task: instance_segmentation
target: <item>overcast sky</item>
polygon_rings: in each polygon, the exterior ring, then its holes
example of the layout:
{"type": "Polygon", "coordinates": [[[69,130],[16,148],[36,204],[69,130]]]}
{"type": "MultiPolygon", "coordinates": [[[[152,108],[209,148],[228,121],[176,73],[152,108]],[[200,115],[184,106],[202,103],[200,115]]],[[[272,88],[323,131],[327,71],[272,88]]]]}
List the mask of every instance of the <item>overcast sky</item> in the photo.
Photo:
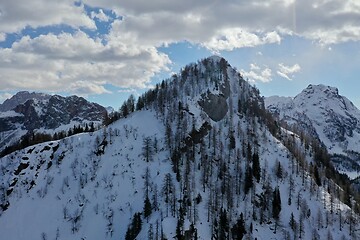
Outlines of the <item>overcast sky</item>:
{"type": "Polygon", "coordinates": [[[0,102],[21,90],[36,91],[66,95],[77,94],[106,106],[111,105],[117,109],[129,94],[140,94],[161,80],[168,77],[186,64],[214,54],[222,55],[249,80],[258,87],[263,95],[294,96],[311,83],[329,85],[339,88],[340,94],[345,95],[359,107],[360,103],[360,4],[360,0],[254,0],[250,1],[246,0],[153,0],[149,1],[129,0],[87,0],[74,2],[73,0],[0,0],[0,102]]]}

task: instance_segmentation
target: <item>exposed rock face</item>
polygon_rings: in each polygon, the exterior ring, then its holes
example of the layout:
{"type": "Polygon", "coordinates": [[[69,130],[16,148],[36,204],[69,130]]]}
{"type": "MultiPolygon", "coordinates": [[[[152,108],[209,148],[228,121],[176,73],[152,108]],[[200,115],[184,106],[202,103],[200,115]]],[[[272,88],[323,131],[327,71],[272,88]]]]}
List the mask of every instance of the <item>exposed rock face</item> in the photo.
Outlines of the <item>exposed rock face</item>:
{"type": "MultiPolygon", "coordinates": [[[[357,167],[352,169],[360,168],[360,161],[359,154],[352,153],[360,153],[360,111],[354,106],[352,102],[345,97],[340,95],[337,88],[321,85],[310,85],[294,98],[274,97],[266,98],[265,102],[268,110],[279,116],[279,118],[296,127],[319,139],[327,146],[329,153],[340,155],[344,155],[343,162],[347,159],[352,159],[354,163],[357,162],[357,167]]],[[[340,163],[338,155],[335,160],[335,164],[340,163]]],[[[349,166],[349,164],[343,164],[349,166]]]]}
{"type": "Polygon", "coordinates": [[[67,130],[75,125],[78,125],[84,122],[94,122],[101,123],[104,119],[107,113],[106,109],[98,104],[89,102],[84,98],[75,96],[65,97],[57,95],[50,95],[35,93],[22,92],[15,95],[10,99],[4,102],[3,109],[8,109],[15,104],[27,99],[26,101],[17,105],[10,111],[0,112],[0,151],[12,143],[16,143],[22,136],[28,132],[36,131],[53,130],[63,126],[61,130],[67,130]]]}
{"type": "MultiPolygon", "coordinates": [[[[219,93],[213,93],[209,91],[204,94],[202,94],[202,98],[199,102],[199,104],[203,109],[206,114],[214,121],[219,121],[223,119],[226,115],[228,111],[229,106],[228,108],[227,100],[229,97],[231,92],[230,91],[230,84],[229,80],[226,75],[218,84],[219,84],[219,93]]],[[[221,61],[219,62],[223,61],[225,60],[219,60],[221,61]]]]}
{"type": "Polygon", "coordinates": [[[9,99],[5,100],[3,104],[0,104],[0,112],[3,112],[13,110],[17,105],[25,103],[27,100],[32,99],[43,100],[47,100],[52,96],[50,95],[41,93],[37,93],[33,92],[31,93],[27,91],[20,91],[9,99]]]}
{"type": "Polygon", "coordinates": [[[204,112],[214,121],[219,121],[223,119],[228,111],[228,107],[225,96],[221,95],[216,95],[212,93],[208,92],[202,96],[202,100],[199,101],[199,105],[203,108],[204,112]]]}
{"type": "Polygon", "coordinates": [[[92,121],[102,121],[106,114],[106,109],[98,104],[89,102],[81,97],[74,96],[66,97],[62,97],[58,95],[53,95],[48,100],[42,101],[34,99],[29,100],[23,104],[18,105],[14,110],[16,112],[24,115],[24,121],[23,123],[26,129],[31,130],[38,129],[36,128],[54,129],[62,125],[68,124],[72,121],[76,121],[81,122],[85,120],[92,121]]]}
{"type": "Polygon", "coordinates": [[[359,151],[358,146],[360,142],[360,111],[345,97],[339,95],[337,88],[321,85],[310,85],[294,98],[271,97],[266,99],[266,107],[272,112],[277,114],[282,119],[291,125],[295,124],[303,130],[317,136],[328,148],[331,153],[343,154],[348,151],[359,151]]]}

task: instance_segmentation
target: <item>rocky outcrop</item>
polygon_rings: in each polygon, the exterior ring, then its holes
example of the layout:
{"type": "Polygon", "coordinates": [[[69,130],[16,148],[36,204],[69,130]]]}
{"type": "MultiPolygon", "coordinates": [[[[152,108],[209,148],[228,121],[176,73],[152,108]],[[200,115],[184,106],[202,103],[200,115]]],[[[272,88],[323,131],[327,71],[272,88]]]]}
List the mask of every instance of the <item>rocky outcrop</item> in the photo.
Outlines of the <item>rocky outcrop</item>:
{"type": "Polygon", "coordinates": [[[270,97],[265,99],[266,106],[268,110],[276,115],[288,124],[318,139],[325,144],[330,154],[333,154],[333,159],[336,166],[344,165],[337,168],[346,171],[352,171],[357,172],[360,165],[360,152],[359,148],[360,138],[360,112],[349,99],[340,95],[338,89],[333,87],[322,85],[310,85],[294,98],[282,97],[270,97]]]}
{"type": "Polygon", "coordinates": [[[83,125],[85,121],[88,123],[92,122],[98,125],[103,121],[107,114],[107,110],[99,104],[89,102],[84,98],[76,96],[64,97],[57,95],[49,95],[38,93],[19,92],[2,105],[3,110],[11,108],[14,109],[10,111],[0,112],[0,152],[6,147],[18,143],[22,136],[30,132],[40,132],[50,130],[50,133],[55,133],[58,129],[66,131],[76,125],[83,125]],[[13,104],[18,103],[21,102],[21,103],[12,108],[13,104]],[[26,100],[25,103],[21,101],[26,100]]]}
{"type": "Polygon", "coordinates": [[[31,93],[27,91],[20,91],[10,98],[4,101],[3,104],[0,104],[0,112],[4,112],[12,110],[19,105],[24,103],[29,100],[32,99],[41,100],[39,101],[47,100],[52,96],[47,94],[41,93],[37,93],[33,92],[31,93]]]}
{"type": "Polygon", "coordinates": [[[202,95],[202,99],[199,101],[199,105],[203,108],[204,112],[214,121],[219,121],[223,119],[226,115],[228,111],[228,105],[226,99],[224,95],[209,93],[211,92],[207,92],[207,93],[202,95]]]}

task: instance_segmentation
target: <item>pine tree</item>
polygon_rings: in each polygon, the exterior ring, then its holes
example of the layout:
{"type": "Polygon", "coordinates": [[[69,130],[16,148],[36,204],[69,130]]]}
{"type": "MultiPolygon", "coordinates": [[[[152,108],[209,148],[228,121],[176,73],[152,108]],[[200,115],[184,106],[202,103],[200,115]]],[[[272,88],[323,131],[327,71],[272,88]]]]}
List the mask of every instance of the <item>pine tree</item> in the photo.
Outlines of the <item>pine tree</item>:
{"type": "Polygon", "coordinates": [[[295,231],[296,231],[296,219],[295,221],[294,215],[295,214],[291,213],[289,224],[292,230],[295,231]]]}
{"type": "Polygon", "coordinates": [[[245,234],[247,233],[245,227],[245,222],[243,217],[243,213],[241,213],[239,218],[236,223],[231,230],[232,236],[234,240],[242,240],[245,234]]]}
{"type": "Polygon", "coordinates": [[[276,175],[278,179],[282,179],[283,177],[283,170],[281,165],[280,162],[277,162],[276,171],[276,175]]]}
{"type": "Polygon", "coordinates": [[[164,183],[162,189],[162,193],[164,196],[164,200],[166,204],[166,216],[168,216],[169,210],[169,206],[172,214],[174,217],[176,208],[175,203],[176,199],[175,188],[173,181],[173,179],[170,173],[167,173],[164,178],[164,183]]]}
{"type": "Polygon", "coordinates": [[[139,96],[139,97],[136,104],[136,110],[142,110],[144,107],[144,100],[143,96],[139,96]]]}
{"type": "Polygon", "coordinates": [[[231,131],[230,134],[230,139],[229,148],[230,150],[235,149],[236,145],[236,142],[233,131],[231,131]]]}
{"type": "Polygon", "coordinates": [[[143,146],[142,150],[143,150],[142,154],[144,157],[146,161],[147,162],[152,161],[153,156],[154,152],[153,154],[153,148],[152,141],[150,137],[145,137],[147,138],[144,138],[143,142],[143,146]]]}
{"type": "Polygon", "coordinates": [[[278,187],[276,187],[273,193],[273,199],[272,203],[273,211],[273,217],[275,220],[275,234],[276,232],[276,231],[278,223],[281,210],[281,199],[280,192],[278,187]]]}
{"type": "Polygon", "coordinates": [[[142,224],[141,218],[141,214],[139,213],[135,213],[133,217],[132,223],[130,224],[128,228],[125,236],[125,240],[135,240],[138,234],[140,233],[142,224]]]}
{"type": "Polygon", "coordinates": [[[127,108],[130,114],[131,113],[135,111],[135,98],[133,94],[131,94],[126,102],[127,108]]]}
{"type": "Polygon", "coordinates": [[[148,220],[148,219],[152,212],[152,206],[149,198],[148,195],[144,201],[144,210],[143,208],[144,213],[144,217],[148,220]]]}
{"type": "Polygon", "coordinates": [[[318,168],[315,164],[314,170],[314,174],[315,182],[318,186],[321,186],[321,180],[318,168]]]}
{"type": "Polygon", "coordinates": [[[260,180],[261,170],[260,166],[259,157],[258,153],[254,153],[252,157],[252,165],[253,175],[254,177],[257,181],[258,183],[260,180]]]}
{"type": "Polygon", "coordinates": [[[229,228],[229,224],[226,211],[224,210],[226,209],[222,209],[220,214],[219,225],[219,239],[227,239],[228,237],[229,228]]]}
{"type": "Polygon", "coordinates": [[[120,108],[121,115],[126,118],[128,116],[129,112],[128,106],[126,102],[124,102],[120,108]]]}
{"type": "Polygon", "coordinates": [[[252,177],[253,176],[252,172],[252,168],[248,165],[246,167],[245,176],[244,191],[246,195],[253,186],[253,182],[252,177]]]}

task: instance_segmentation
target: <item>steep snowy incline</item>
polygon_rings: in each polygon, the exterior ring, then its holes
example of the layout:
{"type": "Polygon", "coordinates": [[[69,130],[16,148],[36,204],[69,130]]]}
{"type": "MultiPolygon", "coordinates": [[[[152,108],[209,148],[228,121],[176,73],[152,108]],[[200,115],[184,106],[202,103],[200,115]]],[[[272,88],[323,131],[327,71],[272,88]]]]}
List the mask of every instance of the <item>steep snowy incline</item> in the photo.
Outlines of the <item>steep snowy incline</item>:
{"type": "MultiPolygon", "coordinates": [[[[78,239],[82,237],[86,239],[119,239],[119,235],[111,237],[114,228],[117,234],[125,232],[133,211],[141,211],[143,200],[143,176],[145,172],[144,161],[142,155],[142,140],[149,136],[156,136],[160,133],[164,132],[163,127],[150,111],[143,111],[127,119],[121,120],[106,130],[108,133],[101,131],[91,134],[82,134],[59,141],[46,143],[31,147],[1,160],[2,165],[8,171],[14,170],[9,179],[5,179],[1,181],[14,183],[14,188],[10,187],[6,190],[14,189],[9,195],[10,205],[0,218],[1,232],[8,239],[40,239],[43,233],[51,239],[56,237],[58,231],[61,239],[78,239]],[[106,138],[108,143],[104,145],[104,134],[111,137],[106,138]],[[95,150],[106,150],[104,155],[95,150]],[[146,124],[142,124],[145,119],[146,124]]],[[[152,174],[151,182],[160,186],[165,173],[171,171],[170,166],[162,165],[167,156],[160,149],[156,161],[146,164],[152,174]]],[[[159,138],[159,146],[163,145],[163,139],[159,138]]]]}

